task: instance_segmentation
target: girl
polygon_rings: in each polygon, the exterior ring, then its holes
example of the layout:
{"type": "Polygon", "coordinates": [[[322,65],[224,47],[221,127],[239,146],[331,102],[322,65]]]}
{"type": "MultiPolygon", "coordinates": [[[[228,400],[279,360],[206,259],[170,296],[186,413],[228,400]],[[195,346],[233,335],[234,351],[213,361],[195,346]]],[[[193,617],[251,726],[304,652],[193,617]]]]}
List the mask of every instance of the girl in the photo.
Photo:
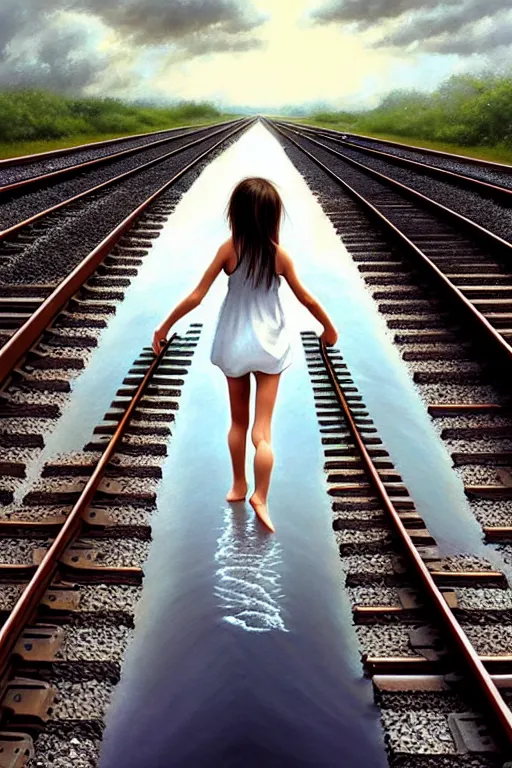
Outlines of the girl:
{"type": "Polygon", "coordinates": [[[273,463],[273,456],[270,441],[272,415],[281,372],[291,364],[291,347],[278,291],[280,276],[284,277],[297,298],[325,328],[321,338],[328,345],[335,345],[338,334],[324,309],[308,292],[298,279],[291,258],[279,245],[279,230],[283,206],[278,192],[270,182],[262,178],[246,178],[236,186],[231,196],[227,211],[232,237],[222,245],[197,286],[170,314],[154,333],[152,348],[157,355],[171,327],[181,318],[200,304],[222,269],[229,275],[228,292],[221,308],[211,353],[211,361],[223,371],[227,379],[232,421],[228,439],[233,471],[233,485],[226,498],[227,502],[244,501],[248,488],[245,473],[246,438],[249,420],[250,373],[254,374],[256,381],[255,417],[251,435],[255,450],[254,468],[255,489],[249,501],[256,514],[269,530],[275,530],[267,510],[267,497],[273,463]]]}

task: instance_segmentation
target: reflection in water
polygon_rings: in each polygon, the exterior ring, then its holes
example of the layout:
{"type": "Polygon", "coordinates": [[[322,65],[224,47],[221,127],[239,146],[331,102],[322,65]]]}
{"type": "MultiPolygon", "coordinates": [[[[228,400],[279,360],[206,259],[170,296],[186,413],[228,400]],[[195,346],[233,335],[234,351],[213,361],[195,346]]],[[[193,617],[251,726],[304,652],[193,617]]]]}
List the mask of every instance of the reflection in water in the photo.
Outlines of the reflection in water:
{"type": "MultiPolygon", "coordinates": [[[[369,683],[362,679],[350,606],[340,587],[342,577],[324,479],[323,459],[311,389],[299,338],[297,362],[283,378],[274,423],[275,450],[280,468],[272,480],[272,508],[279,534],[271,536],[255,521],[248,504],[220,505],[231,470],[222,421],[227,428],[226,386],[220,371],[214,372],[209,359],[214,322],[226,283],[218,283],[218,295],[198,309],[204,328],[180,403],[186,420],[178,419],[158,496],[158,512],[152,521],[153,539],[135,637],[109,715],[103,745],[101,768],[385,768],[387,760],[369,683]]],[[[312,206],[311,193],[276,141],[261,127],[248,133],[210,164],[180,203],[153,253],[152,272],[136,296],[142,308],[154,303],[162,313],[189,288],[205,257],[204,253],[225,239],[223,209],[231,188],[243,175],[267,175],[283,187],[291,222],[284,234],[299,266],[343,321],[347,291],[344,265],[339,266],[339,241],[329,221],[327,228],[333,247],[317,236],[318,206],[312,206]],[[191,227],[200,246],[190,248],[191,227]]],[[[159,317],[149,324],[134,300],[115,341],[138,334],[139,321],[150,334],[159,317]]],[[[356,343],[362,344],[355,325],[361,315],[353,299],[349,316],[356,343]]]]}
{"type": "Polygon", "coordinates": [[[250,632],[267,632],[273,630],[288,632],[281,615],[279,601],[284,597],[280,588],[280,575],[277,569],[281,561],[281,547],[276,541],[275,537],[263,531],[253,515],[247,516],[244,502],[232,505],[224,510],[224,524],[222,533],[218,539],[215,560],[218,566],[215,574],[218,580],[214,590],[215,595],[220,599],[219,607],[226,612],[223,619],[233,625],[250,632]]]}

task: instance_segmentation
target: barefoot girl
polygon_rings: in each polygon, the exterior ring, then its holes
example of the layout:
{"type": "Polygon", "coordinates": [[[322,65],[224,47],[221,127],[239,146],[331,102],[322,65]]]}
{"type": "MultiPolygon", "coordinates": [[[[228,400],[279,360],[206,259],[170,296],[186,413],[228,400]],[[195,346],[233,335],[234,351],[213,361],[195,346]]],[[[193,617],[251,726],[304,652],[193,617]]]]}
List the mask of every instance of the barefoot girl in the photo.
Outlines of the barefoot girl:
{"type": "Polygon", "coordinates": [[[273,462],[271,443],[271,421],[281,372],[291,364],[290,342],[278,291],[281,275],[286,280],[297,298],[325,328],[321,338],[329,345],[336,343],[337,332],[325,311],[298,280],[292,260],[279,244],[279,233],[282,205],[278,192],[270,182],[262,178],[246,178],[236,186],[229,201],[228,214],[232,237],[222,245],[197,286],[170,314],[154,332],[153,349],[157,355],[171,327],[182,317],[199,305],[222,269],[229,275],[228,291],[220,311],[210,359],[227,377],[232,421],[228,436],[233,472],[233,485],[226,498],[228,502],[244,501],[248,488],[245,473],[246,438],[249,422],[250,374],[254,374],[256,381],[255,417],[251,435],[255,450],[254,468],[255,486],[250,502],[257,516],[271,531],[275,530],[267,510],[267,498],[273,462]]]}

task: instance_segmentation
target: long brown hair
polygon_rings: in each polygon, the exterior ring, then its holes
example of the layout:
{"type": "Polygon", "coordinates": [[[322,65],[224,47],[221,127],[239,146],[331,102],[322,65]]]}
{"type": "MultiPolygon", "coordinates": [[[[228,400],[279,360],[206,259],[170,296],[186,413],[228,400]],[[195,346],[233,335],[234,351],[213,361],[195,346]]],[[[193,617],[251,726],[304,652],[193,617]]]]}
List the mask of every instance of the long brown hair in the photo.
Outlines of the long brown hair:
{"type": "Polygon", "coordinates": [[[231,227],[233,242],[237,258],[237,269],[243,261],[246,265],[248,279],[252,278],[254,287],[260,286],[265,280],[268,290],[277,276],[276,267],[276,251],[279,240],[279,229],[283,206],[280,196],[273,184],[264,178],[250,177],[239,182],[231,194],[227,210],[227,217],[231,227]]]}

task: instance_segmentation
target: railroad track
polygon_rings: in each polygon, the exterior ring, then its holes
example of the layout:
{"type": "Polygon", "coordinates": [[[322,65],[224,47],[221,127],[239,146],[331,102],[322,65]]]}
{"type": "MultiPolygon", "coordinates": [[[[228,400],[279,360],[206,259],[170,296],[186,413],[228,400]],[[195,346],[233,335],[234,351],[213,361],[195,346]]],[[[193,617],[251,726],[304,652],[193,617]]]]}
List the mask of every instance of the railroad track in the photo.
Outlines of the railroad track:
{"type": "MultiPolygon", "coordinates": [[[[99,157],[102,153],[109,154],[111,147],[122,148],[138,145],[149,144],[158,138],[168,135],[184,135],[197,129],[207,128],[211,126],[195,124],[186,126],[179,126],[175,128],[136,134],[51,150],[38,153],[0,159],[0,179],[2,184],[41,174],[45,170],[52,171],[70,164],[71,160],[90,159],[90,155],[96,153],[99,157]]],[[[215,123],[217,127],[223,123],[215,123]]]]}
{"type": "MultiPolygon", "coordinates": [[[[315,154],[285,131],[276,127],[282,137],[289,141],[317,165],[367,213],[400,251],[407,254],[416,269],[421,270],[470,326],[483,345],[507,367],[512,355],[512,277],[507,262],[512,255],[512,244],[502,239],[470,220],[378,172],[358,166],[353,172],[353,161],[346,162],[335,153],[335,162],[325,163],[330,156],[315,146],[315,154]]],[[[419,300],[409,286],[396,285],[386,291],[386,298],[406,307],[419,300]]],[[[394,283],[394,276],[386,264],[375,258],[375,273],[383,271],[378,280],[394,283]]],[[[339,210],[336,222],[339,226],[343,221],[343,211],[339,210]]],[[[353,249],[365,251],[364,242],[353,249]]]]}
{"type": "Polygon", "coordinates": [[[488,161],[400,144],[356,135],[299,124],[279,121],[275,123],[290,130],[297,130],[298,134],[320,139],[324,146],[338,149],[347,148],[356,152],[347,156],[378,158],[401,167],[442,180],[451,181],[458,185],[494,199],[510,207],[512,199],[512,166],[488,161]]]}
{"type": "MultiPolygon", "coordinates": [[[[81,294],[73,299],[74,317],[61,318],[59,322],[82,329],[88,327],[87,315],[93,324],[106,322],[101,316],[113,312],[109,301],[122,299],[124,290],[129,284],[154,238],[158,236],[166,217],[172,211],[174,200],[170,204],[165,200],[187,172],[196,168],[223,144],[248,126],[248,121],[209,133],[206,149],[202,139],[196,139],[170,154],[178,154],[179,166],[174,165],[170,174],[163,166],[157,179],[153,178],[150,186],[151,194],[137,194],[142,200],[134,207],[134,200],[128,195],[118,213],[111,209],[110,222],[114,227],[103,226],[104,237],[100,237],[102,227],[94,227],[94,217],[98,215],[98,204],[112,209],[110,198],[94,202],[86,219],[88,230],[86,242],[79,242],[76,252],[70,243],[64,263],[58,269],[64,279],[45,284],[29,279],[21,283],[2,282],[0,273],[0,341],[5,343],[0,352],[0,386],[5,381],[45,330],[80,289],[81,294]],[[97,244],[91,250],[87,251],[87,241],[97,244]],[[65,266],[69,271],[66,277],[65,266]]],[[[87,346],[87,340],[81,332],[61,336],[58,346],[63,347],[87,346]]],[[[26,250],[16,256],[17,261],[35,261],[39,256],[26,250]]],[[[45,236],[45,259],[50,259],[51,237],[45,236]]],[[[72,216],[67,227],[74,229],[72,216]]],[[[80,227],[75,234],[80,239],[80,227]]]]}
{"type": "MultiPolygon", "coordinates": [[[[322,128],[320,130],[327,135],[339,138],[345,136],[351,140],[372,145],[384,145],[389,151],[393,150],[406,156],[409,151],[414,158],[419,154],[428,156],[433,160],[437,160],[440,164],[444,161],[449,164],[458,163],[469,172],[478,172],[478,168],[491,171],[496,170],[498,174],[512,174],[512,165],[454,153],[379,138],[344,131],[322,128]]],[[[313,126],[294,122],[284,124],[297,125],[309,129],[313,126]]]]}
{"type": "MultiPolygon", "coordinates": [[[[292,158],[305,173],[365,281],[397,344],[462,481],[471,508],[489,541],[512,542],[512,413],[509,383],[510,379],[511,341],[508,325],[512,317],[512,301],[506,297],[512,283],[503,261],[510,250],[510,244],[496,243],[494,236],[475,228],[473,240],[459,234],[451,222],[460,220],[444,209],[439,210],[440,219],[374,185],[373,179],[368,187],[349,172],[341,179],[339,166],[335,172],[295,142],[292,158]],[[487,253],[479,246],[487,239],[487,253]]],[[[512,562],[508,545],[500,549],[507,562],[512,562]]],[[[471,232],[472,222],[460,221],[461,226],[471,232]]]]}
{"type": "Polygon", "coordinates": [[[178,182],[211,158],[212,153],[249,125],[246,120],[210,133],[206,142],[195,139],[172,173],[123,218],[47,296],[34,294],[33,285],[3,286],[8,296],[18,295],[22,308],[22,323],[8,338],[0,353],[2,392],[0,406],[0,448],[1,502],[0,613],[4,622],[0,632],[2,733],[0,751],[6,765],[69,765],[97,758],[105,708],[119,675],[120,663],[130,635],[150,538],[150,518],[155,506],[156,488],[184,381],[199,334],[197,325],[182,339],[175,337],[156,362],[150,349],[144,350],[124,379],[104,419],[82,452],[41,458],[46,439],[67,403],[73,378],[83,370],[97,340],[179,198],[175,191],[178,182]],[[44,729],[35,751],[32,740],[44,729]]]}
{"type": "MultiPolygon", "coordinates": [[[[150,536],[150,518],[155,506],[156,489],[182,387],[200,333],[197,325],[182,339],[175,337],[156,362],[150,348],[144,350],[128,372],[107,413],[82,452],[50,457],[40,468],[46,438],[68,402],[73,378],[83,370],[98,338],[177,202],[176,183],[209,160],[213,152],[248,125],[244,122],[223,130],[205,147],[200,143],[159,187],[124,218],[46,298],[26,301],[34,286],[20,286],[25,315],[23,324],[10,336],[0,352],[2,391],[0,405],[0,465],[2,514],[0,518],[0,613],[4,622],[0,634],[1,723],[0,754],[9,766],[69,765],[97,759],[105,711],[132,628],[150,536]],[[44,730],[35,750],[32,740],[44,730]]],[[[8,285],[5,293],[16,293],[16,286],[8,285]]]]}
{"type": "MultiPolygon", "coordinates": [[[[0,397],[0,500],[3,510],[1,519],[7,523],[20,500],[20,493],[29,471],[39,460],[47,439],[68,403],[73,379],[82,372],[104,329],[150,248],[176,204],[176,197],[168,194],[176,181],[208,159],[214,149],[226,142],[224,137],[185,165],[158,190],[140,205],[74,270],[31,315],[32,308],[28,303],[26,320],[0,351],[0,366],[2,390],[0,397]]],[[[36,519],[44,519],[45,511],[32,503],[32,513],[36,519]]],[[[131,386],[136,379],[138,371],[134,370],[127,382],[131,386]]],[[[23,525],[18,526],[13,523],[10,529],[23,531],[23,525]]]]}
{"type": "Polygon", "coordinates": [[[333,511],[333,523],[366,672],[372,677],[376,699],[380,706],[391,765],[480,766],[495,766],[510,758],[512,747],[512,653],[501,653],[493,639],[501,624],[510,622],[510,602],[482,601],[481,592],[502,594],[506,577],[484,560],[467,556],[443,556],[418,513],[398,472],[393,466],[343,358],[336,349],[328,353],[312,332],[301,334],[312,384],[325,457],[326,478],[333,511]]]}
{"type": "MultiPolygon", "coordinates": [[[[325,209],[359,268],[390,328],[442,438],[446,443],[476,516],[489,540],[512,541],[511,511],[512,421],[509,385],[511,353],[511,338],[508,326],[512,318],[512,302],[508,297],[512,284],[505,262],[511,247],[468,221],[460,221],[445,209],[439,209],[439,221],[426,211],[373,186],[373,178],[368,192],[361,183],[356,191],[357,178],[344,179],[320,162],[321,169],[329,174],[330,195],[323,194],[325,209]],[[453,220],[474,234],[472,239],[462,237],[452,225],[453,220]],[[486,253],[479,245],[488,242],[486,253]]],[[[295,143],[301,154],[318,164],[318,160],[295,143]]],[[[311,177],[317,190],[326,181],[323,173],[323,181],[319,183],[320,176],[311,177]]],[[[309,162],[308,174],[316,173],[309,162]]]]}
{"type": "MultiPolygon", "coordinates": [[[[251,122],[244,119],[219,128],[200,129],[200,137],[191,134],[163,139],[180,144],[170,151],[144,147],[134,150],[157,153],[155,157],[128,169],[109,170],[107,180],[98,181],[97,173],[93,181],[88,173],[81,182],[82,190],[76,191],[76,179],[59,185],[59,194],[56,202],[54,187],[35,193],[40,203],[33,203],[33,195],[28,195],[31,201],[29,215],[24,201],[17,197],[0,208],[0,217],[9,209],[17,220],[0,232],[0,327],[1,341],[5,341],[29,316],[40,303],[81,260],[135,209],[143,205],[145,200],[169,187],[167,181],[170,177],[174,183],[181,177],[181,169],[189,169],[212,153],[224,142],[248,126],[251,122]],[[61,194],[63,185],[66,189],[65,194],[61,194]],[[41,207],[41,195],[45,202],[41,207]]],[[[141,239],[145,241],[153,234],[141,239]]]]}
{"type": "Polygon", "coordinates": [[[0,612],[3,622],[0,632],[0,752],[5,766],[73,765],[78,758],[90,761],[81,764],[97,764],[105,708],[119,676],[120,663],[132,629],[135,605],[140,596],[143,564],[146,559],[151,531],[150,519],[155,507],[156,491],[183,385],[201,330],[196,323],[183,338],[174,335],[156,359],[150,347],[143,350],[124,379],[108,412],[83,451],[53,456],[45,464],[38,480],[25,488],[18,478],[19,503],[11,502],[0,519],[1,552],[0,573],[0,612]],[[35,746],[33,739],[42,733],[35,746]]]}
{"type": "MultiPolygon", "coordinates": [[[[506,259],[511,246],[446,209],[398,187],[394,182],[374,184],[378,174],[364,172],[319,149],[281,130],[276,135],[311,187],[359,269],[388,326],[459,474],[471,509],[489,542],[493,542],[492,561],[498,553],[508,573],[512,562],[512,413],[509,388],[510,366],[509,303],[507,287],[511,285],[506,259]]],[[[456,749],[445,715],[468,709],[468,699],[439,676],[439,670],[418,659],[400,666],[398,657],[409,654],[418,637],[403,630],[391,644],[386,641],[397,615],[406,617],[415,602],[395,590],[397,574],[391,562],[382,570],[380,532],[353,537],[354,528],[375,528],[373,505],[348,479],[334,505],[344,568],[356,623],[372,619],[357,630],[370,674],[388,675],[423,668],[425,680],[375,678],[377,699],[383,710],[383,722],[394,766],[502,765],[498,758],[469,756],[452,759],[446,753],[456,749]],[[428,753],[430,743],[437,757],[431,760],[413,752],[428,753]],[[444,748],[434,734],[439,727],[446,742],[444,748]],[[420,689],[413,693],[403,688],[409,685],[420,689]],[[371,574],[375,557],[376,575],[371,574]],[[357,559],[364,550],[366,560],[357,559]]],[[[512,647],[511,592],[498,582],[474,589],[461,586],[456,589],[457,609],[474,644],[484,655],[490,648],[507,663],[490,670],[494,674],[508,673],[512,647]]],[[[344,451],[335,443],[344,430],[330,427],[328,413],[324,408],[323,440],[331,443],[329,460],[345,462],[344,451]]],[[[371,423],[361,426],[367,443],[386,469],[392,470],[371,423]]],[[[396,507],[411,511],[411,528],[418,523],[411,500],[398,494],[396,507]]],[[[476,558],[466,558],[472,568],[494,570],[476,558]]],[[[418,538],[427,547],[435,546],[423,529],[418,538]]],[[[315,395],[328,401],[332,394],[316,386],[315,395]]],[[[339,464],[326,464],[332,482],[339,464]]],[[[474,720],[466,730],[475,735],[479,730],[474,720]]],[[[451,564],[460,570],[472,570],[453,559],[451,564]]],[[[408,621],[413,624],[419,614],[412,609],[408,621]]],[[[402,480],[391,472],[387,480],[398,483],[402,480]]],[[[358,399],[347,378],[348,392],[358,399]]],[[[475,750],[488,749],[480,743],[475,750]]]]}
{"type": "MultiPolygon", "coordinates": [[[[115,147],[113,151],[97,152],[97,156],[85,160],[71,156],[78,161],[57,169],[52,167],[37,169],[22,178],[14,178],[0,185],[0,202],[4,202],[14,198],[18,198],[23,194],[28,194],[42,186],[47,187],[73,176],[77,176],[93,169],[133,155],[141,155],[147,151],[157,148],[163,148],[184,138],[197,137],[201,134],[217,135],[225,125],[233,126],[242,120],[233,120],[211,126],[204,126],[179,132],[175,131],[169,132],[161,139],[154,136],[152,140],[141,144],[137,143],[135,139],[128,137],[123,141],[130,146],[121,148],[115,147]]],[[[0,238],[4,239],[13,233],[13,229],[9,228],[0,232],[0,238]]],[[[20,169],[15,166],[11,168],[11,176],[18,174],[20,169]]],[[[89,145],[88,153],[94,152],[94,145],[89,145]]],[[[162,159],[166,158],[169,153],[162,153],[162,159]]],[[[26,165],[22,164],[23,171],[27,171],[26,165]]],[[[68,157],[72,150],[65,150],[68,157]]],[[[114,174],[112,178],[116,179],[118,175],[114,174]]],[[[104,148],[103,144],[99,147],[104,148]]]]}
{"type": "MultiPolygon", "coordinates": [[[[512,540],[510,520],[512,493],[507,473],[512,463],[512,425],[509,400],[503,389],[510,371],[509,315],[500,299],[483,293],[490,305],[481,306],[462,281],[473,275],[484,286],[511,286],[503,263],[510,245],[449,213],[440,226],[435,204],[421,210],[386,191],[369,201],[336,172],[294,143],[292,159],[302,158],[311,186],[331,185],[321,199],[386,318],[407,363],[464,480],[468,498],[489,539],[512,540]],[[403,214],[409,219],[405,233],[399,232],[403,214]]],[[[63,523],[63,510],[72,505],[94,468],[90,457],[99,453],[139,383],[151,354],[148,350],[137,360],[86,452],[46,463],[38,487],[23,495],[27,467],[43,448],[45,432],[65,405],[73,376],[85,365],[93,345],[175,202],[165,194],[173,179],[132,212],[88,257],[81,273],[65,280],[67,293],[43,304],[0,352],[0,363],[7,372],[0,413],[0,471],[4,480],[1,499],[9,511],[0,522],[0,532],[19,578],[33,575],[32,549],[44,549],[63,523]],[[104,257],[104,274],[93,274],[104,257]]],[[[408,632],[414,624],[430,628],[431,614],[410,590],[407,568],[395,553],[393,536],[386,532],[381,503],[366,483],[365,471],[339,414],[337,396],[310,334],[304,336],[326,452],[326,469],[347,585],[368,672],[373,675],[394,765],[478,768],[502,765],[502,757],[486,751],[490,743],[477,746],[484,751],[478,760],[456,756],[452,733],[464,731],[466,718],[447,718],[474,708],[472,693],[446,673],[460,669],[453,656],[445,656],[435,632],[408,632]],[[409,762],[400,751],[415,728],[435,754],[434,762],[409,762]]],[[[70,765],[82,754],[97,754],[104,708],[118,674],[140,584],[83,584],[83,613],[65,601],[77,562],[92,571],[90,559],[79,545],[75,561],[59,563],[64,583],[58,594],[47,592],[52,622],[65,629],[64,635],[43,628],[21,642],[42,649],[63,642],[63,657],[48,661],[14,660],[23,674],[34,673],[39,693],[29,695],[38,706],[28,714],[23,693],[18,688],[2,711],[10,719],[2,747],[32,754],[31,738],[50,720],[39,739],[39,761],[49,753],[63,755],[60,765],[70,765]],[[97,634],[103,648],[92,659],[83,640],[97,634]],[[50,713],[52,687],[57,690],[59,699],[50,713]]],[[[512,604],[504,575],[479,558],[441,556],[382,445],[364,405],[339,354],[333,354],[334,369],[393,506],[419,546],[425,547],[422,560],[443,589],[460,623],[482,657],[493,644],[496,657],[486,663],[492,676],[511,673],[508,658],[512,640],[512,604]]],[[[113,460],[93,506],[94,518],[85,518],[85,536],[99,546],[100,558],[109,557],[101,542],[118,537],[142,562],[149,531],[151,484],[156,482],[165,434],[154,430],[171,420],[174,407],[167,401],[135,425],[119,462],[113,460]]],[[[176,364],[160,372],[144,397],[171,400],[179,396],[178,370],[184,370],[198,336],[196,328],[169,351],[176,364]]],[[[19,583],[5,581],[4,620],[19,596],[19,583]]],[[[500,551],[512,567],[512,554],[505,543],[500,551]]],[[[507,703],[507,681],[498,681],[507,703]]],[[[130,560],[120,565],[141,573],[130,560]]],[[[179,171],[180,176],[211,149],[179,171]]]]}
{"type": "MultiPolygon", "coordinates": [[[[365,175],[368,180],[364,186],[365,190],[369,188],[371,178],[383,189],[387,186],[388,192],[399,191],[400,196],[416,201],[417,206],[421,200],[421,208],[446,209],[459,216],[459,222],[466,220],[472,221],[474,226],[493,234],[501,241],[509,242],[512,228],[512,213],[509,203],[492,199],[487,195],[482,195],[480,190],[468,189],[468,185],[474,185],[470,178],[459,179],[460,173],[448,179],[433,178],[431,173],[422,166],[413,168],[397,167],[394,161],[384,160],[378,157],[362,157],[359,151],[352,148],[340,147],[328,140],[315,138],[302,132],[276,125],[275,130],[284,131],[286,136],[305,148],[347,180],[361,178],[365,175]]],[[[457,223],[457,228],[461,229],[463,225],[457,223]]]]}

